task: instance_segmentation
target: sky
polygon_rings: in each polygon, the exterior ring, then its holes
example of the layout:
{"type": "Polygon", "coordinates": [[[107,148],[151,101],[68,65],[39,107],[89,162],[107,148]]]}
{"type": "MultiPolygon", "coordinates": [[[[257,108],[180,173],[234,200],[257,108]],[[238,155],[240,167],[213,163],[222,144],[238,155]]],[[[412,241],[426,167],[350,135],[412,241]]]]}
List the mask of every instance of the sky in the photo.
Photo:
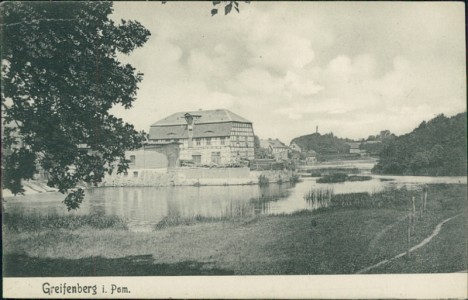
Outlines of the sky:
{"type": "Polygon", "coordinates": [[[211,109],[228,109],[253,122],[255,134],[262,138],[278,138],[287,144],[295,137],[316,132],[316,125],[320,134],[333,132],[334,136],[358,139],[377,134],[382,130],[389,130],[398,135],[410,132],[424,120],[428,120],[441,113],[450,116],[466,110],[466,60],[464,18],[464,6],[462,2],[262,2],[240,3],[240,13],[211,15],[212,2],[176,2],[163,4],[159,2],[114,2],[113,19],[137,20],[152,32],[148,42],[127,56],[119,55],[120,60],[133,66],[144,75],[133,107],[128,110],[115,106],[111,112],[134,125],[136,129],[148,131],[151,124],[175,112],[211,109]]]}

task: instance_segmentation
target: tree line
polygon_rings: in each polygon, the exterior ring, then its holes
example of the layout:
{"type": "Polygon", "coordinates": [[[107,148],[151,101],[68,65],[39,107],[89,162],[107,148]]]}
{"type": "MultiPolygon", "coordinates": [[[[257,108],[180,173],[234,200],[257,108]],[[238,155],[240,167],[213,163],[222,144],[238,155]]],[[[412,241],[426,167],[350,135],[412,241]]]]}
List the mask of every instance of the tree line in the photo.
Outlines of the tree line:
{"type": "Polygon", "coordinates": [[[314,133],[312,134],[306,135],[295,138],[290,143],[296,143],[302,150],[304,152],[311,150],[313,150],[319,154],[344,154],[349,153],[350,146],[346,142],[349,140],[345,139],[339,138],[333,135],[333,133],[322,134],[318,133],[314,133]]]}
{"type": "Polygon", "coordinates": [[[461,176],[467,174],[467,127],[466,111],[449,118],[442,114],[439,115],[427,122],[423,121],[419,126],[410,133],[394,138],[386,140],[382,145],[379,161],[373,169],[373,172],[378,174],[409,175],[446,176],[461,176]]]}

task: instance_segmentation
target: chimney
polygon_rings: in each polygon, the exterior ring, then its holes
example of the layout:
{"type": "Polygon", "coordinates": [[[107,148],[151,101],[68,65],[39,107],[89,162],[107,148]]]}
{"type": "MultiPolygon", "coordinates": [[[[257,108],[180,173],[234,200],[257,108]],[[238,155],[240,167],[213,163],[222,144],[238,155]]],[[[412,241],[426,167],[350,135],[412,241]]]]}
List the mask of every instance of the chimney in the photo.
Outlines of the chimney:
{"type": "Polygon", "coordinates": [[[188,113],[187,112],[184,116],[185,119],[187,123],[188,135],[188,146],[189,148],[193,147],[193,127],[194,119],[192,115],[188,113]]]}
{"type": "Polygon", "coordinates": [[[316,133],[318,133],[318,124],[316,127],[316,133]]]}

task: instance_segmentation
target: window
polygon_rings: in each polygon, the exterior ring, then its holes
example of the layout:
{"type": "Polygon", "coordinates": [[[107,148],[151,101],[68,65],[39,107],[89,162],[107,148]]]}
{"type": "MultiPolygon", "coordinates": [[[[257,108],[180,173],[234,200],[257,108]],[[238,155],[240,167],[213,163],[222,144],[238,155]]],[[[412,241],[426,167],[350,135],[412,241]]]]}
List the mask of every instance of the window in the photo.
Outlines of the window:
{"type": "Polygon", "coordinates": [[[128,172],[124,172],[123,174],[125,178],[126,177],[128,176],[128,172]]]}
{"type": "Polygon", "coordinates": [[[220,152],[212,152],[211,155],[211,162],[216,164],[220,164],[221,159],[220,152]]]}
{"type": "Polygon", "coordinates": [[[207,145],[211,145],[211,138],[206,138],[206,143],[207,145]]]}
{"type": "Polygon", "coordinates": [[[201,145],[201,139],[196,139],[196,145],[199,146],[201,145]]]}
{"type": "Polygon", "coordinates": [[[135,155],[131,155],[130,158],[130,162],[131,164],[135,164],[136,163],[136,159],[135,155]]]}
{"type": "Polygon", "coordinates": [[[225,145],[225,137],[221,137],[220,139],[220,143],[221,145],[225,145]]]}
{"type": "Polygon", "coordinates": [[[134,171],[133,174],[134,177],[138,177],[138,172],[136,171],[134,171]]]}

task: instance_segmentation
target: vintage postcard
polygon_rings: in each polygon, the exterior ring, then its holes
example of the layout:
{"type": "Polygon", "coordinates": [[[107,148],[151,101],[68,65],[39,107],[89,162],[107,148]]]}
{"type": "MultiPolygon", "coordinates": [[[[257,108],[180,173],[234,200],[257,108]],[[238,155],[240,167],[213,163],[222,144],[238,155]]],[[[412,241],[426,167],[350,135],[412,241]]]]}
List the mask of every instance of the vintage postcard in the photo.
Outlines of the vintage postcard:
{"type": "Polygon", "coordinates": [[[0,4],[2,133],[2,247],[3,298],[207,298],[468,298],[468,236],[465,6],[462,2],[289,2],[221,1],[187,2],[11,1],[0,4]]]}

